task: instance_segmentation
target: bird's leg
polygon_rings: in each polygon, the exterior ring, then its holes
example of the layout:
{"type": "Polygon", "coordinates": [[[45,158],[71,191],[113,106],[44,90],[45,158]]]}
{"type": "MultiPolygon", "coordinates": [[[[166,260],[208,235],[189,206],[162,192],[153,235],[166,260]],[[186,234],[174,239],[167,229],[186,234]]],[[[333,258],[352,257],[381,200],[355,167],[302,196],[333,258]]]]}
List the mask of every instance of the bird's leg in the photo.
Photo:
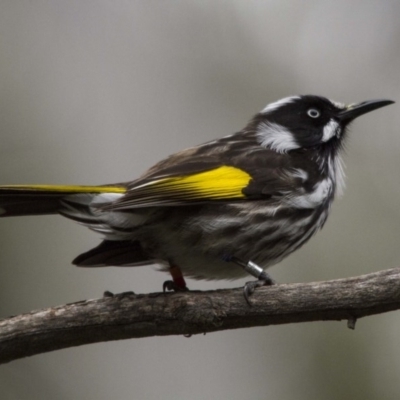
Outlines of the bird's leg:
{"type": "Polygon", "coordinates": [[[277,283],[260,267],[252,261],[245,262],[241,260],[236,257],[230,257],[230,261],[235,263],[243,268],[247,272],[258,279],[257,281],[251,281],[246,283],[243,288],[243,292],[246,302],[251,306],[249,298],[254,292],[256,288],[263,286],[269,286],[277,283]]]}
{"type": "Polygon", "coordinates": [[[179,266],[170,263],[170,267],[169,271],[171,275],[172,279],[173,280],[168,280],[163,283],[163,291],[188,291],[183,275],[179,266]]]}

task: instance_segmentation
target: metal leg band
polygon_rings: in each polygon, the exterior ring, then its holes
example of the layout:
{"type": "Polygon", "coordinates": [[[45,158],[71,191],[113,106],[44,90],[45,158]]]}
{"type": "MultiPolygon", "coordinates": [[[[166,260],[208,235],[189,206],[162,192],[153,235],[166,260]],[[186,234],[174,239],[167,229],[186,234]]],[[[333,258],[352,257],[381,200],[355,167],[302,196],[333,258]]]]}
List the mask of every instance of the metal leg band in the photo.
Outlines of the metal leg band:
{"type": "Polygon", "coordinates": [[[255,263],[251,261],[245,262],[235,257],[232,257],[231,260],[233,262],[240,266],[246,271],[250,274],[258,279],[265,273],[261,267],[260,267],[255,263]]]}

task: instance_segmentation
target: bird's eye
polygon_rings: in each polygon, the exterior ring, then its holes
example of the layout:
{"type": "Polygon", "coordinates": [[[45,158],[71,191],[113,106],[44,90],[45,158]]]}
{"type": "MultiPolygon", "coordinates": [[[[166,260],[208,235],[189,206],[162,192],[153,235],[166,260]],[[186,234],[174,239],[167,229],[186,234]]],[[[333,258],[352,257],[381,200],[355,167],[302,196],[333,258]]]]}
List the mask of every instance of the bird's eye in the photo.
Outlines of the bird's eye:
{"type": "Polygon", "coordinates": [[[312,118],[318,118],[320,115],[320,111],[316,109],[312,108],[307,111],[307,115],[312,118]]]}

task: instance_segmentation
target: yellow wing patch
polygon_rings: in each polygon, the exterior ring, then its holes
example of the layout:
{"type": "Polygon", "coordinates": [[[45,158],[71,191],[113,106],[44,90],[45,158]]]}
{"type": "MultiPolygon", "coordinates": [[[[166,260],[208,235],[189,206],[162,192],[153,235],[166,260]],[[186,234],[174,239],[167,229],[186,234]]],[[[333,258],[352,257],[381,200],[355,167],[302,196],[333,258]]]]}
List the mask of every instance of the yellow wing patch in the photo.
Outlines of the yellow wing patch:
{"type": "Polygon", "coordinates": [[[215,169],[185,176],[171,177],[161,179],[147,183],[133,189],[132,196],[138,190],[152,194],[156,193],[162,198],[163,193],[179,193],[184,194],[183,198],[188,200],[193,199],[223,199],[244,198],[245,196],[242,191],[249,183],[251,176],[246,172],[238,168],[230,166],[222,166],[215,169]]]}
{"type": "Polygon", "coordinates": [[[69,193],[126,193],[126,188],[122,186],[91,186],[69,185],[1,185],[0,190],[21,190],[27,191],[31,190],[36,192],[40,192],[69,193]]]}

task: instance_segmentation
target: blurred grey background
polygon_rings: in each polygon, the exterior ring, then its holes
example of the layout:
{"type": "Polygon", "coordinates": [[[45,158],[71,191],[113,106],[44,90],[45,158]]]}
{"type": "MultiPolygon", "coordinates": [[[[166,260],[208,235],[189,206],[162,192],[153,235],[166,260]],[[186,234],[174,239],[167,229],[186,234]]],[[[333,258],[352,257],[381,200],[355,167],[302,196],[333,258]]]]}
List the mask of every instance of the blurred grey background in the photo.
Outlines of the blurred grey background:
{"type": "MultiPolygon", "coordinates": [[[[400,265],[400,131],[400,2],[384,0],[285,1],[247,0],[124,1],[90,0],[51,1],[0,0],[0,183],[57,183],[98,184],[132,180],[158,160],[182,148],[238,131],[265,104],[291,94],[320,94],[346,103],[386,97],[399,103],[361,118],[353,125],[346,152],[347,189],[344,198],[336,202],[326,227],[306,246],[269,272],[280,282],[302,282],[347,277],[400,265]]],[[[223,332],[191,337],[166,337],[95,344],[19,360],[0,367],[0,393],[3,400],[82,399],[162,399],[398,399],[400,391],[400,313],[395,312],[359,320],[355,332],[346,328],[346,322],[320,322],[223,332]]],[[[101,296],[104,290],[146,292],[160,291],[165,276],[154,268],[77,269],[69,263],[76,255],[98,244],[99,236],[59,217],[1,219],[0,284],[0,318],[46,307],[101,296]]],[[[240,286],[244,281],[207,283],[188,281],[190,289],[240,286]]]]}

